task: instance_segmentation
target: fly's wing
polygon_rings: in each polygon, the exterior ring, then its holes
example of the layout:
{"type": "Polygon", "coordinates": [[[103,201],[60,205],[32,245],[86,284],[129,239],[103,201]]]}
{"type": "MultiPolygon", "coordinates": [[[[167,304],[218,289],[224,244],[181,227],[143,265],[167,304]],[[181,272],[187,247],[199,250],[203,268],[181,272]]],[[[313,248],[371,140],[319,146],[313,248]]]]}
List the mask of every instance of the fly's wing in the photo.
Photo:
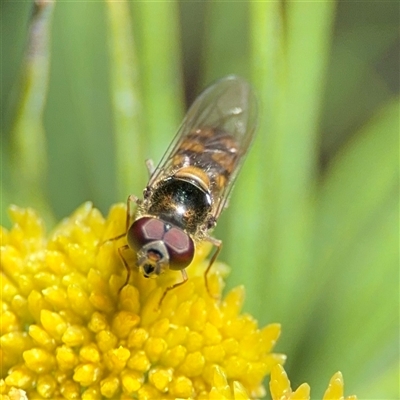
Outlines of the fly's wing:
{"type": "Polygon", "coordinates": [[[150,179],[149,185],[153,185],[158,181],[174,174],[174,172],[183,166],[193,165],[204,170],[209,177],[211,184],[211,192],[213,199],[213,214],[216,219],[222,210],[253,138],[257,120],[257,100],[249,84],[244,80],[236,76],[229,76],[218,81],[203,91],[197,98],[189,109],[177,134],[150,179]]]}

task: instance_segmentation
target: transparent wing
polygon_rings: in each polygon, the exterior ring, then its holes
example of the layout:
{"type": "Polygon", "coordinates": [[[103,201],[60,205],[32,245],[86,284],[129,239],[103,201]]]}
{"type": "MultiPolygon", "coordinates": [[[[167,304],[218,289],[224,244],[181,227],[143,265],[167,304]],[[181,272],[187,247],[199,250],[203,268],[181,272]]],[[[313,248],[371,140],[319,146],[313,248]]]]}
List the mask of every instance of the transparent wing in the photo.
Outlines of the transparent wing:
{"type": "Polygon", "coordinates": [[[197,98],[189,109],[180,128],[171,144],[150,178],[149,185],[156,185],[158,181],[172,175],[180,168],[191,165],[202,169],[208,175],[211,185],[211,193],[213,200],[213,215],[217,219],[228,197],[248,149],[252,141],[257,121],[257,100],[249,84],[241,78],[236,76],[228,76],[218,81],[203,91],[197,98]]]}

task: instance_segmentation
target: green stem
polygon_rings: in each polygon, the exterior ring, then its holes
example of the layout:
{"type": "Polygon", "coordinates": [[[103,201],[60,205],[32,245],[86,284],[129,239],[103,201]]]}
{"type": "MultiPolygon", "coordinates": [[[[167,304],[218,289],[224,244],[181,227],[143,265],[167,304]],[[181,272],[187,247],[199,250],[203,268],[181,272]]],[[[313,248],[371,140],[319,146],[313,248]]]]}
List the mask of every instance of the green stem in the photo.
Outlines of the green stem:
{"type": "Polygon", "coordinates": [[[156,165],[170,143],[182,120],[183,99],[181,62],[179,28],[179,10],[177,1],[159,2],[148,2],[144,1],[133,5],[138,15],[138,23],[142,40],[141,47],[141,72],[143,92],[145,96],[144,101],[144,112],[146,123],[146,156],[154,159],[156,165]]]}
{"type": "MultiPolygon", "coordinates": [[[[292,324],[302,317],[298,306],[297,310],[293,310],[293,304],[299,304],[299,287],[304,291],[313,290],[309,285],[309,276],[314,273],[311,266],[312,258],[312,232],[314,228],[315,192],[318,163],[318,132],[322,100],[325,83],[325,72],[328,61],[336,2],[323,1],[314,3],[294,2],[287,3],[286,13],[287,41],[286,46],[287,86],[283,122],[284,124],[276,166],[278,176],[275,195],[276,203],[275,213],[276,229],[274,233],[275,242],[273,266],[277,272],[277,300],[281,305],[281,311],[292,324]]],[[[302,296],[303,306],[308,305],[308,296],[302,296]]]]}
{"type": "Polygon", "coordinates": [[[143,131],[142,112],[143,108],[139,85],[139,71],[131,23],[129,3],[125,1],[117,2],[111,0],[107,2],[109,32],[108,36],[110,56],[110,70],[111,92],[115,129],[117,161],[118,191],[119,198],[124,199],[131,193],[140,193],[145,183],[139,179],[141,170],[143,166],[143,147],[141,136],[143,131]]]}
{"type": "Polygon", "coordinates": [[[238,265],[241,280],[249,288],[247,306],[251,310],[265,316],[265,303],[260,303],[259,293],[263,293],[272,284],[274,272],[270,267],[271,253],[273,234],[272,230],[274,214],[273,204],[275,196],[273,192],[276,185],[276,176],[273,171],[278,152],[277,143],[279,138],[282,134],[282,108],[284,103],[285,83],[285,74],[283,52],[283,25],[281,11],[281,4],[277,2],[250,2],[251,39],[251,61],[252,69],[251,73],[253,86],[259,100],[259,122],[256,139],[244,167],[243,176],[239,177],[235,195],[232,204],[232,217],[230,235],[230,241],[234,243],[241,242],[241,250],[238,255],[237,249],[233,248],[229,255],[229,261],[238,265]]]}
{"type": "Polygon", "coordinates": [[[12,155],[11,172],[15,186],[15,190],[19,201],[25,202],[28,198],[30,204],[40,209],[46,219],[52,220],[51,213],[45,194],[45,186],[47,165],[46,142],[43,119],[48,89],[50,58],[50,30],[54,6],[55,2],[38,0],[34,4],[34,9],[29,29],[28,40],[22,71],[20,91],[16,115],[12,127],[12,155]]]}
{"type": "Polygon", "coordinates": [[[282,2],[255,2],[251,4],[253,77],[260,100],[260,124],[255,148],[251,150],[250,164],[253,186],[246,184],[247,199],[242,201],[241,209],[250,208],[256,217],[251,221],[257,229],[257,235],[251,235],[243,253],[256,255],[252,269],[252,293],[267,292],[270,299],[274,299],[268,312],[256,296],[250,296],[250,305],[258,306],[260,314],[287,323],[296,317],[292,305],[298,302],[298,286],[310,272],[311,234],[313,227],[313,202],[317,163],[318,127],[321,100],[324,87],[324,72],[327,61],[335,3],[330,2],[314,3],[288,2],[284,14],[282,2]],[[252,253],[251,246],[257,250],[252,253]]]}

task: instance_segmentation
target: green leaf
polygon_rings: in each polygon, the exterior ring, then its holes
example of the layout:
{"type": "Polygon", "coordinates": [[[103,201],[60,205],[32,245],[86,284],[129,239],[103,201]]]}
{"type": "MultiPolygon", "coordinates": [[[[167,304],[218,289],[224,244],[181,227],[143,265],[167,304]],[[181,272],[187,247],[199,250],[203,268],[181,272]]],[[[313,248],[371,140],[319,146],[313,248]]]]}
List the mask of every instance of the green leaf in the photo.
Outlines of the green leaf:
{"type": "Polygon", "coordinates": [[[132,5],[137,26],[141,80],[144,98],[143,109],[143,116],[145,123],[145,130],[141,133],[145,148],[143,157],[153,159],[156,165],[161,158],[178,129],[183,117],[183,98],[181,62],[181,54],[179,30],[179,11],[178,2],[174,1],[170,2],[138,2],[132,5]]]}
{"type": "Polygon", "coordinates": [[[53,40],[50,87],[44,122],[46,127],[49,150],[49,187],[51,202],[59,218],[65,216],[84,201],[90,200],[105,213],[108,209],[110,204],[117,201],[125,201],[117,194],[116,155],[113,137],[112,100],[110,94],[110,78],[107,39],[108,30],[106,2],[58,2],[55,8],[53,30],[53,40]]]}
{"type": "Polygon", "coordinates": [[[308,5],[290,3],[286,11],[286,20],[282,19],[284,14],[280,4],[253,3],[251,16],[254,20],[252,36],[254,68],[254,85],[260,96],[260,126],[257,137],[232,198],[231,219],[229,229],[229,243],[240,243],[240,254],[234,247],[228,248],[228,260],[234,269],[239,268],[241,281],[250,288],[247,303],[252,310],[256,310],[261,320],[279,320],[287,324],[295,313],[291,305],[296,301],[297,280],[308,266],[311,253],[311,236],[314,191],[317,159],[317,137],[319,113],[328,54],[334,7],[334,3],[315,3],[308,5]],[[295,35],[298,30],[302,31],[301,39],[295,35]],[[261,298],[259,293],[266,293],[267,297],[261,298]]]}
{"type": "Polygon", "coordinates": [[[124,199],[131,193],[140,193],[145,184],[144,179],[139,179],[139,172],[144,166],[142,157],[144,152],[143,135],[144,124],[142,119],[143,111],[143,97],[140,91],[139,83],[140,79],[138,63],[134,38],[131,23],[129,3],[125,2],[108,1],[107,6],[109,29],[108,35],[110,58],[111,91],[114,119],[114,132],[116,141],[118,186],[119,198],[124,199]]]}
{"type": "Polygon", "coordinates": [[[249,76],[249,21],[249,3],[245,2],[227,2],[211,1],[206,3],[206,13],[204,27],[204,47],[201,80],[203,87],[209,85],[212,81],[231,74],[237,74],[245,77],[249,76]]]}
{"type": "MultiPolygon", "coordinates": [[[[372,367],[375,359],[379,359],[379,370],[389,368],[399,356],[398,346],[393,345],[398,337],[399,294],[398,245],[399,220],[398,203],[398,117],[399,103],[395,100],[378,112],[365,127],[357,133],[331,163],[317,193],[316,227],[314,236],[315,256],[308,272],[298,284],[307,295],[299,296],[296,308],[303,322],[303,333],[297,332],[298,336],[303,338],[297,351],[301,354],[301,367],[295,361],[291,368],[300,372],[299,379],[308,379],[316,390],[323,390],[322,375],[340,367],[347,377],[350,387],[354,387],[357,381],[373,381],[378,370],[372,367]],[[310,362],[324,352],[324,368],[316,372],[310,362]],[[392,349],[384,354],[386,346],[392,349]],[[304,355],[304,347],[309,349],[304,355]]],[[[386,398],[394,397],[396,382],[392,382],[380,396],[386,398]]],[[[366,398],[370,396],[367,389],[357,391],[359,398],[366,398]]]]}
{"type": "Polygon", "coordinates": [[[29,202],[40,210],[48,221],[52,221],[52,213],[45,194],[45,184],[47,172],[47,146],[43,124],[43,116],[47,93],[49,77],[50,47],[50,33],[54,3],[44,3],[36,2],[34,6],[29,28],[27,44],[21,74],[16,113],[13,121],[11,133],[11,178],[14,184],[15,201],[24,203],[29,202]]]}

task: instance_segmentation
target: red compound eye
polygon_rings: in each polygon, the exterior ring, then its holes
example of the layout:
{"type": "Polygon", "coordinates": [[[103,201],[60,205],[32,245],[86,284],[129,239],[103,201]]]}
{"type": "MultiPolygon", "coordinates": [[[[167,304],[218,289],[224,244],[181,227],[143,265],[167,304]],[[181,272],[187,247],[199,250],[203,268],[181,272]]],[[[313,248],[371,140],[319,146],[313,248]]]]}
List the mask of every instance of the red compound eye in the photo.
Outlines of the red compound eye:
{"type": "Polygon", "coordinates": [[[169,255],[170,259],[170,269],[175,270],[180,270],[185,268],[189,265],[193,258],[194,254],[194,245],[193,241],[189,235],[182,230],[176,227],[171,227],[164,235],[163,240],[168,250],[169,255]]]}
{"type": "Polygon", "coordinates": [[[129,229],[127,237],[128,243],[131,248],[137,252],[145,245],[151,242],[159,241],[161,240],[167,248],[170,263],[169,268],[175,270],[180,270],[187,267],[194,257],[194,244],[192,239],[189,235],[179,228],[173,226],[157,218],[143,217],[134,222],[129,229]]]}
{"type": "Polygon", "coordinates": [[[131,226],[128,231],[127,238],[129,246],[136,251],[139,251],[143,245],[153,241],[162,240],[165,232],[165,226],[164,222],[158,219],[149,217],[142,217],[134,222],[131,226]]]}

